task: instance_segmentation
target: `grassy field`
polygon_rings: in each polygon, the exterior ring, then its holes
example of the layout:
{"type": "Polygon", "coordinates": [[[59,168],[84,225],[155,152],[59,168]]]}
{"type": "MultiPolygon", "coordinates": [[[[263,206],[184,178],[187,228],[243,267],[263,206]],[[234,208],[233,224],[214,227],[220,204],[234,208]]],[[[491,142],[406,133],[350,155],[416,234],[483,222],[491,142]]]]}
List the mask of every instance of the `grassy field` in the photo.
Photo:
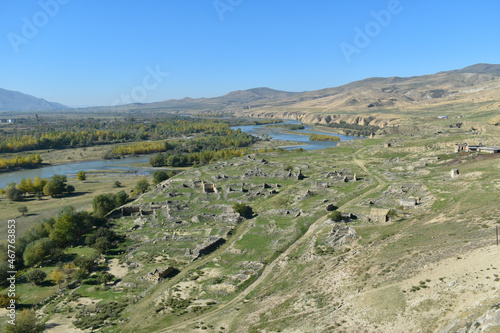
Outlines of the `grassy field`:
{"type": "MultiPolygon", "coordinates": [[[[53,217],[63,206],[72,206],[80,210],[92,211],[92,201],[95,196],[105,193],[115,193],[123,189],[128,194],[134,187],[138,180],[146,177],[127,173],[120,174],[114,173],[88,173],[86,181],[79,181],[75,178],[69,178],[67,183],[75,187],[76,191],[69,196],[52,198],[48,196],[43,196],[41,201],[34,197],[28,197],[22,201],[18,202],[9,201],[4,195],[0,200],[0,207],[2,207],[2,218],[0,222],[0,228],[6,231],[7,220],[15,218],[18,235],[21,235],[34,224],[41,221],[46,218],[53,217]],[[28,207],[28,213],[24,216],[17,210],[22,206],[28,207]],[[114,181],[120,181],[122,188],[116,188],[113,187],[114,181]]],[[[0,234],[0,239],[4,240],[8,237],[5,231],[0,234]]]]}

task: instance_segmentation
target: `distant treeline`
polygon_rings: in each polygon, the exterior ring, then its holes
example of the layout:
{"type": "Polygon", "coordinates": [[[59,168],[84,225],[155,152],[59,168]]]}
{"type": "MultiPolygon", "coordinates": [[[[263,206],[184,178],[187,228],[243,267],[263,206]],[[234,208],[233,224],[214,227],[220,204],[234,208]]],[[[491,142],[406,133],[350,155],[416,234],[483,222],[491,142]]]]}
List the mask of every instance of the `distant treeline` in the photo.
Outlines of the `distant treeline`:
{"type": "Polygon", "coordinates": [[[310,141],[340,141],[340,137],[336,136],[317,134],[311,134],[310,137],[310,141]]]}
{"type": "Polygon", "coordinates": [[[275,128],[289,130],[300,130],[305,128],[305,126],[301,124],[280,124],[276,125],[268,125],[265,127],[270,128],[275,128]]]}
{"type": "Polygon", "coordinates": [[[380,128],[381,127],[370,125],[365,126],[363,125],[353,124],[349,124],[344,121],[340,121],[339,123],[332,123],[328,124],[328,127],[335,128],[343,129],[343,131],[346,135],[369,136],[373,133],[377,132],[380,128]]]}
{"type": "Polygon", "coordinates": [[[19,167],[25,168],[36,167],[42,163],[42,159],[40,158],[39,154],[33,154],[26,156],[16,156],[8,158],[0,158],[0,170],[6,170],[14,168],[19,167]]]}
{"type": "Polygon", "coordinates": [[[190,136],[198,134],[205,134],[221,136],[231,134],[231,126],[276,122],[280,120],[261,120],[257,121],[240,119],[228,119],[194,118],[168,115],[161,118],[138,120],[132,117],[125,120],[97,120],[92,118],[76,120],[46,121],[35,123],[28,128],[24,127],[17,127],[7,130],[0,130],[0,153],[8,153],[44,149],[56,149],[80,147],[86,147],[104,144],[149,140],[161,140],[176,137],[190,136]]]}
{"type": "Polygon", "coordinates": [[[97,130],[85,131],[71,132],[65,131],[61,132],[57,131],[53,132],[18,135],[16,134],[3,138],[0,144],[0,153],[18,152],[41,149],[53,149],[73,147],[83,147],[106,143],[122,142],[130,140],[135,137],[133,134],[125,132],[118,132],[97,130]]]}
{"type": "Polygon", "coordinates": [[[213,160],[219,159],[223,159],[236,156],[243,156],[249,152],[248,146],[256,142],[256,138],[239,130],[236,130],[225,136],[207,136],[190,139],[185,141],[169,142],[165,142],[166,148],[165,153],[161,153],[156,156],[150,158],[150,164],[155,167],[164,166],[170,166],[179,167],[193,165],[206,164],[213,160]]]}

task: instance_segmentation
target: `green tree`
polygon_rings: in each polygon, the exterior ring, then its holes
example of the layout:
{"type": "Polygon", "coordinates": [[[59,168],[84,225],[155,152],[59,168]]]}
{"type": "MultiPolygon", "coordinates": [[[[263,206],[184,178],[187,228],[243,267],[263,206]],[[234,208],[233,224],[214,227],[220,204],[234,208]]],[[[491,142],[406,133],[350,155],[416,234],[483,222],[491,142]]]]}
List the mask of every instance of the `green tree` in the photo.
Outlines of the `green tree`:
{"type": "Polygon", "coordinates": [[[157,184],[169,179],[170,178],[167,171],[165,170],[158,170],[153,173],[153,183],[156,184],[157,184]]]}
{"type": "Polygon", "coordinates": [[[150,183],[145,179],[140,179],[136,184],[135,189],[140,193],[145,193],[148,189],[150,185],[150,183]]]}
{"type": "Polygon", "coordinates": [[[116,206],[119,207],[127,203],[129,199],[129,195],[123,191],[119,191],[119,192],[115,194],[115,198],[116,206]]]}
{"type": "Polygon", "coordinates": [[[247,218],[251,218],[253,215],[253,209],[249,206],[241,203],[237,203],[233,205],[233,210],[241,216],[247,218]]]}
{"type": "Polygon", "coordinates": [[[87,236],[85,241],[87,245],[92,246],[99,238],[103,238],[111,242],[116,241],[117,237],[116,233],[112,230],[107,228],[101,227],[103,228],[98,228],[95,232],[88,236],[87,236]]]}
{"type": "Polygon", "coordinates": [[[83,256],[79,257],[74,260],[74,264],[78,267],[85,270],[85,271],[89,272],[98,265],[96,263],[98,253],[96,253],[89,257],[85,256],[83,256]]]}
{"type": "Polygon", "coordinates": [[[45,279],[47,275],[45,272],[39,269],[31,269],[26,275],[29,281],[36,285],[41,285],[45,279]]]}
{"type": "Polygon", "coordinates": [[[53,240],[55,244],[61,247],[76,243],[83,235],[87,233],[95,226],[99,224],[99,220],[95,218],[86,212],[77,212],[72,206],[65,207],[55,218],[54,222],[50,227],[50,232],[49,236],[51,240],[53,240]]]}
{"type": "Polygon", "coordinates": [[[22,212],[22,216],[26,216],[25,215],[28,211],[28,210],[27,206],[20,206],[19,208],[18,206],[18,210],[21,214],[22,212]]]}
{"type": "Polygon", "coordinates": [[[67,185],[66,188],[66,193],[70,194],[74,192],[75,192],[75,187],[72,185],[67,185]]]}
{"type": "Polygon", "coordinates": [[[94,249],[100,253],[104,253],[110,249],[111,247],[112,249],[112,244],[107,238],[103,237],[98,237],[95,241],[91,246],[94,249]]]}
{"type": "Polygon", "coordinates": [[[53,176],[51,180],[47,182],[45,186],[43,188],[43,192],[45,195],[49,195],[52,197],[56,197],[54,196],[60,195],[67,191],[67,187],[66,183],[67,181],[67,177],[63,175],[57,175],[57,174],[53,176]]]}
{"type": "Polygon", "coordinates": [[[51,239],[47,238],[42,238],[40,239],[28,244],[24,250],[23,257],[24,262],[25,266],[29,267],[34,265],[40,262],[49,254],[51,249],[54,247],[54,243],[51,239]]]}
{"type": "Polygon", "coordinates": [[[122,185],[120,181],[114,181],[113,186],[114,188],[118,188],[122,187],[122,185]]]}
{"type": "Polygon", "coordinates": [[[107,272],[101,272],[97,277],[97,281],[105,285],[109,282],[113,281],[115,278],[116,277],[107,272]]]}
{"type": "Polygon", "coordinates": [[[5,191],[7,198],[12,201],[19,201],[23,200],[23,192],[16,187],[14,187],[16,186],[12,184],[8,186],[5,191]]]}
{"type": "Polygon", "coordinates": [[[36,314],[33,310],[25,309],[16,317],[15,325],[6,324],[6,333],[42,333],[45,329],[45,324],[36,318],[36,314]]]}
{"type": "Polygon", "coordinates": [[[85,181],[86,179],[86,172],[82,170],[82,171],[77,172],[77,179],[81,181],[85,181]]]}
{"type": "Polygon", "coordinates": [[[115,208],[117,204],[115,200],[115,196],[112,194],[102,194],[95,197],[94,198],[92,202],[93,207],[94,215],[101,217],[105,217],[104,216],[115,208]]]}

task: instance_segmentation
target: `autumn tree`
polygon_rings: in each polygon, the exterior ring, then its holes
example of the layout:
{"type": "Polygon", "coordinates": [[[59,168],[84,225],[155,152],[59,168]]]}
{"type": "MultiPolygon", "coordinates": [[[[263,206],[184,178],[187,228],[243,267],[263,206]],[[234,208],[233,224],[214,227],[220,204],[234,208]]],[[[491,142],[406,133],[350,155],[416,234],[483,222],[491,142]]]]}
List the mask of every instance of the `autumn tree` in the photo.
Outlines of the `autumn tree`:
{"type": "Polygon", "coordinates": [[[51,280],[55,283],[59,285],[59,287],[65,276],[64,272],[63,271],[59,269],[56,269],[52,271],[50,275],[51,280]]]}
{"type": "Polygon", "coordinates": [[[79,171],[77,174],[77,179],[81,181],[85,181],[86,179],[86,172],[82,170],[83,171],[79,171]]]}

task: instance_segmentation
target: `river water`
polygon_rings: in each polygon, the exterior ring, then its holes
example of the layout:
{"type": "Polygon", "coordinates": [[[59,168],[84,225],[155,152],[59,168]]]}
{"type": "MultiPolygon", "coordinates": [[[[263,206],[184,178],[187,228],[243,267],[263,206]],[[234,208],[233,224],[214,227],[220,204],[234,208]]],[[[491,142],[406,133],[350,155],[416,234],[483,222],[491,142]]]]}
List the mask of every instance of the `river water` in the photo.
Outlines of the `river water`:
{"type": "MultiPolygon", "coordinates": [[[[13,182],[17,183],[23,178],[34,178],[37,174],[42,178],[49,178],[56,174],[71,176],[82,170],[87,171],[115,171],[120,172],[125,171],[140,174],[148,174],[152,172],[152,168],[138,166],[138,164],[147,162],[152,155],[145,155],[136,157],[129,157],[121,159],[105,160],[98,160],[63,164],[34,169],[30,169],[0,173],[0,188],[6,187],[8,183],[13,182]]],[[[293,149],[301,147],[306,150],[316,150],[336,146],[338,142],[332,141],[327,142],[315,141],[310,141],[309,136],[282,132],[276,129],[270,128],[266,128],[265,125],[251,125],[234,127],[232,129],[240,129],[244,132],[257,136],[265,135],[266,134],[277,140],[292,141],[301,143],[300,145],[286,148],[287,149],[293,149]]],[[[311,126],[305,126],[304,130],[288,131],[295,133],[309,133],[326,134],[323,132],[312,131],[311,126]]],[[[356,137],[333,134],[339,136],[341,141],[359,139],[356,137]]],[[[288,121],[281,124],[300,124],[300,121],[288,121]]]]}

